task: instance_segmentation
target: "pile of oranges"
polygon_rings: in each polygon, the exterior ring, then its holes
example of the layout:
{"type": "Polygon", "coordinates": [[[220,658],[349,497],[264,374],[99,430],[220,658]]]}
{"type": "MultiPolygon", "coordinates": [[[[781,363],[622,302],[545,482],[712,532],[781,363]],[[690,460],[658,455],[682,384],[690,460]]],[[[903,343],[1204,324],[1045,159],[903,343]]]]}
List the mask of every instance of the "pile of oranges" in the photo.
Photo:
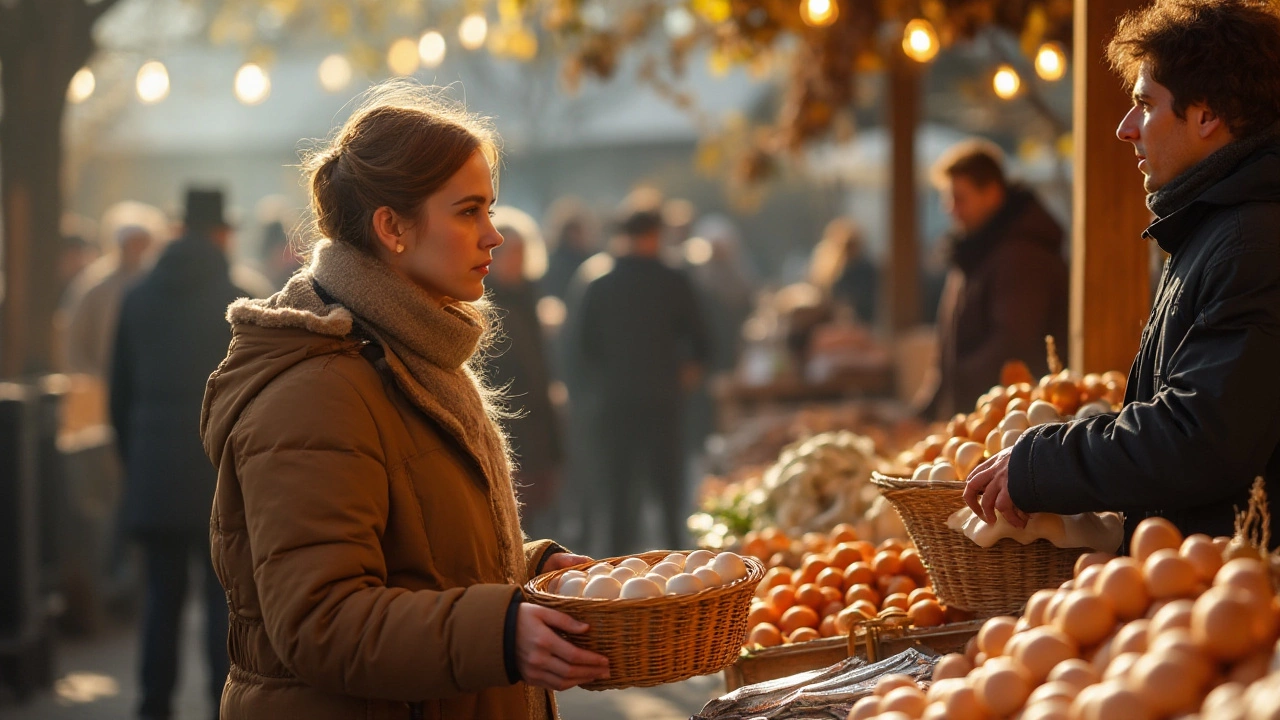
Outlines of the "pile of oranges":
{"type": "Polygon", "coordinates": [[[791,552],[792,540],[772,529],[744,539],[743,553],[762,557],[771,567],[758,587],[749,612],[747,646],[755,649],[849,634],[858,623],[889,613],[906,613],[912,624],[921,627],[935,626],[957,617],[938,602],[918,552],[905,541],[890,538],[877,546],[859,539],[852,526],[841,523],[829,533],[807,533],[801,542],[805,549],[795,566],[773,561],[778,554],[791,552]]]}

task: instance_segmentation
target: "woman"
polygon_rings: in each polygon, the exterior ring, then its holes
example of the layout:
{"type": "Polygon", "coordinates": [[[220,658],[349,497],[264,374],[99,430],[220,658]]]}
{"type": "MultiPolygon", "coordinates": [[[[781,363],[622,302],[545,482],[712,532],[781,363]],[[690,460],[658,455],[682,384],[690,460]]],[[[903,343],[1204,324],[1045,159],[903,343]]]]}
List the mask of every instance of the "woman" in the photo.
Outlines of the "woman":
{"type": "Polygon", "coordinates": [[[318,241],[309,265],[268,301],[240,301],[228,310],[234,333],[227,359],[208,381],[202,422],[204,447],[220,472],[211,525],[214,564],[229,599],[231,670],[221,704],[223,720],[270,718],[542,718],[555,716],[550,692],[608,675],[607,658],[576,648],[556,633],[583,633],[587,628],[566,615],[522,601],[519,586],[536,573],[587,560],[563,552],[551,542],[523,543],[506,442],[495,423],[501,400],[480,383],[475,356],[491,326],[481,299],[492,251],[503,241],[488,217],[494,198],[495,137],[485,124],[420,87],[397,83],[374,90],[328,148],[314,154],[307,166],[318,241]]]}

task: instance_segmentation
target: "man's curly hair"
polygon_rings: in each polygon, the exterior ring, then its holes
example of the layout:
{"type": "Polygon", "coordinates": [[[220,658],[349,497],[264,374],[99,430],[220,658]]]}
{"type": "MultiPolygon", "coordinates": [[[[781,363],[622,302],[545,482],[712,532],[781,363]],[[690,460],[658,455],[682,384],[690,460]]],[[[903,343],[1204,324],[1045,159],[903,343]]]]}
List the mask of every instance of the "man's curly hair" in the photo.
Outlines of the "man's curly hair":
{"type": "Polygon", "coordinates": [[[1184,119],[1187,106],[1202,103],[1219,115],[1237,139],[1254,135],[1280,121],[1280,0],[1156,0],[1153,4],[1123,16],[1107,49],[1107,60],[1131,89],[1136,82],[1141,64],[1146,62],[1152,79],[1171,90],[1175,115],[1184,119]]]}

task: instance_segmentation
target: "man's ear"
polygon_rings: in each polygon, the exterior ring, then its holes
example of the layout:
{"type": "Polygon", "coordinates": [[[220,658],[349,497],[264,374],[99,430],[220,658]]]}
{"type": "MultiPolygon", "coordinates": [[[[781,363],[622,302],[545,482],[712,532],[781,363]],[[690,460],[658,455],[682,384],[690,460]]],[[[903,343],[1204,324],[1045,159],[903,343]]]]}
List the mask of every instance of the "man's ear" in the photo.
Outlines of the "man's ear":
{"type": "Polygon", "coordinates": [[[1207,139],[1220,129],[1227,130],[1226,126],[1221,117],[1205,104],[1194,104],[1187,109],[1188,120],[1194,124],[1198,136],[1202,139],[1207,139]]]}
{"type": "Polygon", "coordinates": [[[402,244],[403,223],[397,213],[388,206],[383,206],[375,210],[372,219],[373,229],[379,244],[389,252],[396,253],[398,245],[402,244]]]}

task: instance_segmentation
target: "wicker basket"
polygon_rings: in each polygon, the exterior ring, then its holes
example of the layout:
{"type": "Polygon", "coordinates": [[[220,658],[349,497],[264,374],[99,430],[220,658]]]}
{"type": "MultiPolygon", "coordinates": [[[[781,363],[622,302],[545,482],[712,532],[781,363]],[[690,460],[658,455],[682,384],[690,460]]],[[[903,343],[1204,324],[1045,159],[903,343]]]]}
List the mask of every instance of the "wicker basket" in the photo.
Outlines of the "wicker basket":
{"type": "MultiPolygon", "coordinates": [[[[611,600],[570,598],[548,593],[551,582],[570,569],[584,570],[600,560],[538,576],[524,585],[526,600],[566,613],[591,627],[584,635],[566,635],[575,645],[609,657],[611,678],[582,685],[584,689],[595,690],[654,686],[717,672],[734,663],[746,638],[749,603],[765,571],[758,559],[742,556],[747,568],[747,576],[729,585],[705,589],[695,594],[631,600],[611,600]]],[[[635,556],[652,565],[674,551],[656,551],[635,556]]],[[[612,563],[626,558],[620,557],[603,560],[612,563]]]]}
{"type": "Polygon", "coordinates": [[[947,525],[948,517],[966,506],[963,499],[964,481],[914,481],[873,473],[872,481],[900,515],[908,533],[918,550],[940,602],[984,616],[1007,614],[1016,611],[1038,590],[1056,587],[1072,577],[1075,561],[1087,548],[1059,548],[1043,539],[1024,545],[1012,539],[1002,539],[990,548],[983,548],[947,525]]]}

